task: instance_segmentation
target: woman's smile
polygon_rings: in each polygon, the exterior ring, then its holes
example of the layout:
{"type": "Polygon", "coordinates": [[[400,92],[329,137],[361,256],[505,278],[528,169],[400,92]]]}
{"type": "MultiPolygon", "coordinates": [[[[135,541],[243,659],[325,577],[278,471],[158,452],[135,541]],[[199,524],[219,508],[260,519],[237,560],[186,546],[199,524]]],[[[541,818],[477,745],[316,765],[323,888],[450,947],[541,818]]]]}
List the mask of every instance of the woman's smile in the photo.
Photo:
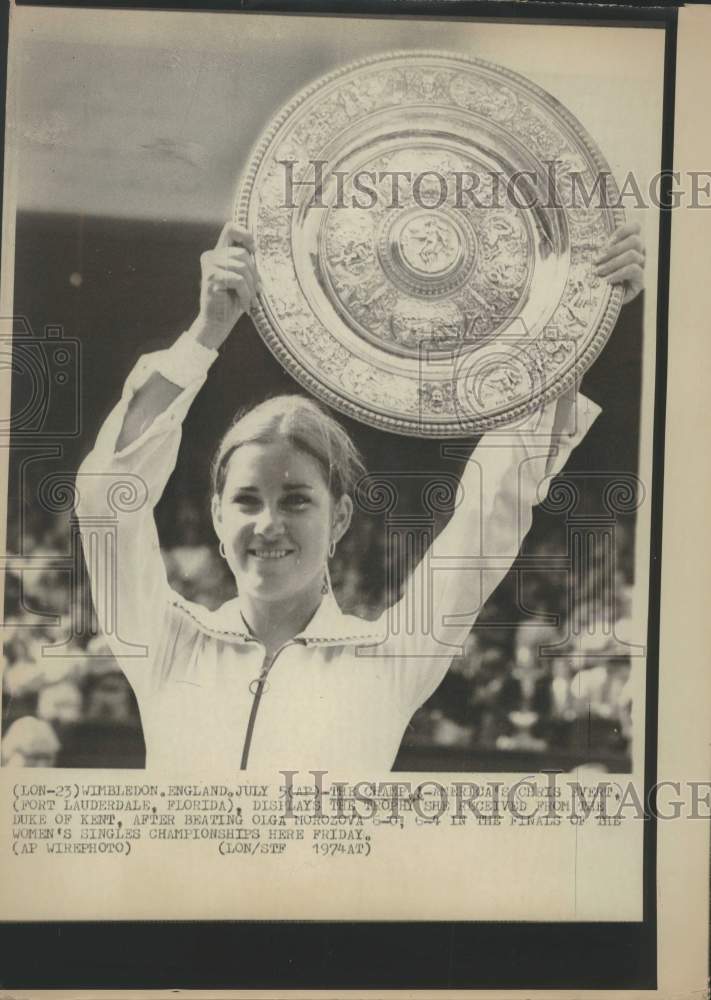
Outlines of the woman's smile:
{"type": "Polygon", "coordinates": [[[274,560],[282,560],[293,553],[295,549],[280,547],[282,548],[257,546],[248,548],[248,555],[261,560],[273,561],[274,560]]]}

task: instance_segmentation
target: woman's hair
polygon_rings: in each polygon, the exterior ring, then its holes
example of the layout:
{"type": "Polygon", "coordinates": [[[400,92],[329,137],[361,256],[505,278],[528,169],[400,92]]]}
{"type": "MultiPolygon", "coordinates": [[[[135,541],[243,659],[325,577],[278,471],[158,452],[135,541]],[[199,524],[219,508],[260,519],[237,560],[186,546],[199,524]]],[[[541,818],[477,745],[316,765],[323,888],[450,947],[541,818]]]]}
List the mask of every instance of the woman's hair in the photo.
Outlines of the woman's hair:
{"type": "Polygon", "coordinates": [[[356,482],[365,470],[360,453],[344,428],[319,405],[306,397],[295,395],[281,395],[267,400],[246,411],[240,411],[221,441],[212,464],[212,492],[221,497],[226,480],[228,464],[235,451],[247,443],[271,443],[286,439],[296,448],[314,458],[320,466],[331,495],[336,500],[353,490],[356,482]]]}

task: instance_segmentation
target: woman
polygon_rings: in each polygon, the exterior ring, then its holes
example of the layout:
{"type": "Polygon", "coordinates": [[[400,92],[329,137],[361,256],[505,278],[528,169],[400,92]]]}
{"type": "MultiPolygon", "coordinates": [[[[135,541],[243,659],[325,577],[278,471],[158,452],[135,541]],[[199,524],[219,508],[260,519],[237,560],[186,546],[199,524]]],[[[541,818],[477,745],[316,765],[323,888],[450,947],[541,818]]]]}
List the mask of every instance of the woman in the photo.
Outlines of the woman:
{"type": "MultiPolygon", "coordinates": [[[[181,423],[239,316],[251,307],[259,290],[251,236],[228,222],[215,249],[203,254],[199,316],[172,348],[144,356],[129,376],[121,400],[105,423],[77,478],[77,510],[98,619],[138,698],[147,750],[147,766],[183,771],[246,768],[270,772],[317,769],[363,777],[391,768],[410,717],[438,686],[470,630],[479,609],[508,570],[531,523],[531,508],[543,498],[542,481],[560,470],[599,410],[581,396],[552,403],[537,416],[535,435],[520,431],[481,440],[461,479],[461,503],[408,582],[401,601],[374,623],[341,613],[329,587],[328,561],[350,524],[353,508],[351,490],[362,468],[356,451],[343,429],[317,405],[301,397],[281,397],[258,406],[227,432],[214,462],[212,514],[221,552],[234,576],[239,596],[212,612],[177,595],[167,583],[152,511],[173,469],[181,438],[181,423]],[[97,555],[115,543],[116,604],[108,600],[107,575],[97,568],[97,555]],[[464,566],[460,557],[481,557],[477,565],[464,566]],[[134,502],[127,502],[126,484],[135,491],[134,502]]],[[[635,226],[620,228],[599,259],[598,274],[626,284],[628,300],[642,288],[643,251],[635,226]]]]}

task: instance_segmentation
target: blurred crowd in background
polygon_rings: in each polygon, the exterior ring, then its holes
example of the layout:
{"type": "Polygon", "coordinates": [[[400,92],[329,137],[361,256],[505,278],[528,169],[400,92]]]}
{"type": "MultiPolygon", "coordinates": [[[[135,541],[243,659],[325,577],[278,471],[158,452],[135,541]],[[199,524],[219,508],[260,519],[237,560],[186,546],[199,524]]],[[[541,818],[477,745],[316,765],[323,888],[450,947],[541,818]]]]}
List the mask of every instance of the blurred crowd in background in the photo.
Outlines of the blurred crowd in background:
{"type": "MultiPolygon", "coordinates": [[[[511,572],[480,613],[461,657],[457,657],[441,686],[411,720],[397,764],[403,770],[414,759],[422,770],[445,750],[452,770],[520,770],[512,763],[523,754],[524,768],[594,762],[606,770],[629,770],[632,691],[644,661],[627,655],[608,629],[590,628],[573,656],[563,644],[571,611],[592,610],[602,587],[599,577],[610,570],[599,559],[589,561],[571,596],[569,573],[557,568],[511,572]]],[[[37,568],[10,569],[6,576],[1,763],[6,766],[143,767],[144,751],[140,720],[133,692],[96,628],[76,629],[90,605],[86,580],[77,587],[71,567],[72,546],[76,543],[70,515],[36,516],[30,510],[22,519],[22,561],[37,568]]],[[[170,585],[188,599],[215,608],[234,595],[234,583],[213,542],[199,504],[182,497],[170,534],[181,542],[162,550],[170,585]]],[[[331,572],[334,591],[343,610],[372,620],[397,594],[389,594],[387,556],[382,521],[362,515],[340,545],[331,572]]],[[[633,573],[633,525],[616,524],[614,632],[622,637],[631,612],[633,573]]],[[[561,538],[555,544],[535,539],[528,556],[560,555],[561,538]]]]}

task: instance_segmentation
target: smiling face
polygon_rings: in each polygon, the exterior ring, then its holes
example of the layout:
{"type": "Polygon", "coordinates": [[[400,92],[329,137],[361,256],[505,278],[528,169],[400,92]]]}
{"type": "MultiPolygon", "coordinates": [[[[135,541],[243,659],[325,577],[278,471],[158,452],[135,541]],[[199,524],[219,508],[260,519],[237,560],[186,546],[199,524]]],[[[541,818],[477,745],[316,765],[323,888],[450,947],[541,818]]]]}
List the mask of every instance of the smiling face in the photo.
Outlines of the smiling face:
{"type": "Polygon", "coordinates": [[[330,543],[339,540],[348,527],[352,509],[350,498],[344,497],[337,501],[332,498],[320,463],[309,454],[299,450],[287,439],[278,439],[272,442],[254,442],[241,445],[230,458],[222,495],[213,497],[213,518],[216,532],[224,545],[227,561],[235,577],[240,594],[264,601],[291,600],[320,592],[330,543]]]}

